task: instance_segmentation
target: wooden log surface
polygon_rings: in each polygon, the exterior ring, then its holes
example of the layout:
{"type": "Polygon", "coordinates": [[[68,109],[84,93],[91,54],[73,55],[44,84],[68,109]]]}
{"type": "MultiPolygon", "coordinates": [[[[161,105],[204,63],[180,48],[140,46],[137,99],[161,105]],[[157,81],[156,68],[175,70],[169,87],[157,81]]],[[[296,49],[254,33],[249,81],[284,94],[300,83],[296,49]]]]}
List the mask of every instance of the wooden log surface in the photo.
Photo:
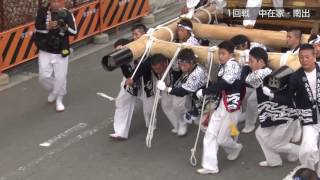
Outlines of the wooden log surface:
{"type": "MultiPolygon", "coordinates": [[[[266,30],[254,29],[250,29],[242,27],[232,27],[220,25],[211,25],[206,24],[194,23],[193,26],[193,31],[196,36],[196,37],[212,39],[224,40],[228,40],[235,36],[240,34],[245,35],[253,42],[256,42],[261,43],[268,47],[279,48],[283,47],[287,47],[286,40],[287,32],[274,31],[266,30]]],[[[302,37],[302,43],[307,43],[310,36],[311,35],[303,34],[302,37]]]]}
{"type": "MultiPolygon", "coordinates": [[[[174,43],[155,39],[152,45],[151,51],[150,53],[152,54],[161,53],[167,57],[172,58],[179,46],[183,48],[191,48],[195,53],[198,57],[198,62],[203,64],[207,64],[208,62],[208,51],[213,51],[214,53],[214,62],[215,64],[219,64],[218,57],[218,49],[219,48],[215,47],[195,46],[191,45],[174,43]]],[[[280,59],[283,54],[281,53],[276,53],[270,52],[268,53],[269,59],[269,65],[272,69],[276,69],[280,67],[280,59]]],[[[287,65],[294,70],[296,70],[301,67],[298,57],[298,56],[289,55],[289,57],[286,63],[286,65],[287,65]]],[[[236,51],[235,54],[235,58],[239,61],[241,56],[242,58],[245,54],[244,51],[236,51]]]]}
{"type": "MultiPolygon", "coordinates": [[[[146,43],[148,39],[147,35],[143,36],[137,40],[125,46],[132,50],[133,55],[133,59],[136,59],[142,56],[143,52],[144,52],[146,43]]],[[[169,41],[171,40],[171,36],[170,32],[166,29],[162,28],[160,28],[153,33],[153,37],[157,38],[162,40],[169,41]]],[[[194,16],[199,20],[204,23],[207,23],[210,17],[209,16],[206,12],[201,10],[197,10],[194,16]]],[[[170,29],[173,33],[175,37],[176,27],[177,29],[177,24],[179,20],[177,20],[166,26],[166,28],[170,29]]],[[[211,6],[213,5],[206,7],[205,9],[213,14],[215,13],[215,6],[211,6]]],[[[214,17],[214,15],[211,16],[214,17]]]]}
{"type": "MultiPolygon", "coordinates": [[[[232,27],[220,25],[205,24],[197,23],[193,23],[193,31],[196,36],[202,38],[222,40],[228,40],[237,35],[242,34],[247,36],[252,42],[256,42],[264,44],[268,47],[272,47],[278,49],[282,48],[287,46],[286,41],[287,32],[273,31],[267,30],[253,29],[249,29],[242,27],[232,27]]],[[[139,39],[127,45],[126,46],[132,51],[133,55],[133,59],[136,59],[142,56],[146,46],[148,38],[147,36],[144,36],[139,39]]],[[[155,31],[153,35],[155,38],[167,41],[170,41],[170,33],[165,29],[160,29],[155,31]]],[[[166,27],[170,29],[175,33],[177,22],[174,22],[166,27]]],[[[202,17],[201,20],[206,21],[208,17],[207,13],[199,12],[199,17],[202,17]]],[[[307,43],[308,39],[309,39],[310,35],[306,34],[302,34],[302,43],[307,43]]]]}

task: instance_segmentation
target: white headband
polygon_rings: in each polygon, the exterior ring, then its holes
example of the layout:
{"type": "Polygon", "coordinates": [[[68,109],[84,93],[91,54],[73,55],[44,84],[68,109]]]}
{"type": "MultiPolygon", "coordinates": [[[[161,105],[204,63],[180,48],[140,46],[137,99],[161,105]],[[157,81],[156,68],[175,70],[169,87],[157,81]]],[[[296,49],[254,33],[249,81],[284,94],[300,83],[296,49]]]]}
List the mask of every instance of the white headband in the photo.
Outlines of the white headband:
{"type": "Polygon", "coordinates": [[[187,30],[192,32],[192,28],[189,27],[181,24],[178,24],[178,27],[181,27],[187,30]]]}
{"type": "Polygon", "coordinates": [[[310,41],[309,44],[313,45],[316,44],[320,43],[320,34],[319,36],[318,34],[316,39],[310,41]]]}

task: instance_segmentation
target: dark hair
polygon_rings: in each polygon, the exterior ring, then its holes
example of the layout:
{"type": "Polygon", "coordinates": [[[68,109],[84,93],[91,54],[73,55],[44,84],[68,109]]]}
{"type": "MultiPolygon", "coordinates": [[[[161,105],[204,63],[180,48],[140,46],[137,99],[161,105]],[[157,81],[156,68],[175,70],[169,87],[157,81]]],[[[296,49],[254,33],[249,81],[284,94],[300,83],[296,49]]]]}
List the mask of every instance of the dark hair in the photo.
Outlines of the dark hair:
{"type": "Polygon", "coordinates": [[[154,65],[166,62],[168,60],[167,56],[166,58],[163,54],[157,53],[159,54],[155,54],[151,56],[150,57],[150,61],[151,65],[154,65]]]}
{"type": "Polygon", "coordinates": [[[231,42],[236,46],[242,45],[243,44],[248,43],[248,48],[250,48],[250,41],[248,37],[244,35],[238,35],[234,36],[234,37],[230,39],[230,43],[231,42]]]}
{"type": "Polygon", "coordinates": [[[126,45],[126,44],[130,43],[130,40],[123,38],[119,39],[114,43],[114,48],[116,48],[116,47],[121,45],[122,46],[126,45]]]}
{"type": "Polygon", "coordinates": [[[234,53],[234,51],[235,47],[233,43],[229,41],[225,41],[221,42],[218,46],[219,49],[225,49],[226,50],[230,53],[234,53]]]}
{"type": "Polygon", "coordinates": [[[291,28],[287,31],[293,33],[295,37],[301,39],[302,35],[302,33],[301,29],[295,28],[291,28]]]}
{"type": "Polygon", "coordinates": [[[177,23],[182,25],[185,26],[190,27],[192,30],[193,26],[193,25],[190,19],[184,18],[183,18],[177,23]]]}
{"type": "Polygon", "coordinates": [[[267,65],[268,63],[268,55],[267,53],[263,48],[259,47],[255,47],[251,49],[249,53],[249,55],[250,55],[256,59],[258,60],[262,59],[265,64],[267,65]]]}
{"type": "Polygon", "coordinates": [[[311,34],[308,40],[309,43],[311,41],[317,39],[318,35],[317,37],[317,34],[311,34]]]}
{"type": "Polygon", "coordinates": [[[182,49],[178,54],[177,59],[181,60],[185,62],[191,63],[195,63],[196,59],[195,53],[194,53],[192,49],[186,48],[187,49],[182,49]]]}
{"type": "Polygon", "coordinates": [[[131,29],[131,31],[133,31],[137,29],[138,29],[145,33],[147,32],[147,27],[145,25],[141,24],[138,24],[134,25],[131,29]]]}
{"type": "Polygon", "coordinates": [[[310,50],[314,51],[314,49],[313,45],[309,44],[302,44],[300,47],[300,48],[299,52],[303,50],[310,50]]]}
{"type": "Polygon", "coordinates": [[[297,170],[293,177],[294,179],[301,180],[318,180],[318,177],[316,172],[310,169],[306,168],[302,168],[298,170],[297,170]]]}

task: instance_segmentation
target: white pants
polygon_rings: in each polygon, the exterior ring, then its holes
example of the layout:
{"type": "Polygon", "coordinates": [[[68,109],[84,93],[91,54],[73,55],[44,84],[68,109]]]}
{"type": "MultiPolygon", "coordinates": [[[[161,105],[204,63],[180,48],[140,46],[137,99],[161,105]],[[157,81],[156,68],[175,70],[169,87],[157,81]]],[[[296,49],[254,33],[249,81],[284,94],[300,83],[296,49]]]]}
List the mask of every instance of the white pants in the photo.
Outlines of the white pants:
{"type": "Polygon", "coordinates": [[[150,126],[149,125],[152,110],[154,99],[154,97],[151,97],[147,98],[145,93],[144,90],[138,89],[143,92],[137,97],[130,94],[123,88],[126,79],[124,77],[123,79],[120,86],[120,91],[117,97],[115,104],[116,105],[114,119],[114,130],[116,134],[124,138],[128,138],[129,131],[131,123],[133,113],[137,98],[142,100],[144,119],[145,119],[146,127],[150,126]]]}
{"type": "Polygon", "coordinates": [[[161,99],[161,104],[164,114],[165,114],[172,125],[174,129],[178,130],[179,126],[184,126],[186,123],[184,119],[184,116],[187,111],[187,109],[191,107],[191,100],[189,96],[182,97],[178,97],[173,95],[171,95],[165,92],[162,92],[161,99]]]}
{"type": "Polygon", "coordinates": [[[246,88],[246,92],[245,97],[242,104],[242,113],[241,113],[239,121],[244,120],[245,122],[245,128],[249,128],[250,129],[255,127],[255,125],[257,118],[258,114],[258,110],[257,105],[258,107],[257,100],[256,89],[252,88],[246,88]]]}
{"type": "Polygon", "coordinates": [[[303,133],[301,146],[299,154],[299,159],[302,166],[314,170],[316,165],[319,161],[319,150],[318,146],[319,140],[319,131],[316,129],[315,129],[313,125],[306,125],[304,126],[303,127],[303,133]]]}
{"type": "Polygon", "coordinates": [[[52,93],[58,96],[64,96],[66,93],[67,76],[68,68],[68,56],[66,57],[62,57],[61,54],[54,54],[39,50],[39,81],[42,86],[52,93]]]}
{"type": "MultiPolygon", "coordinates": [[[[259,14],[260,7],[262,6],[262,0],[247,0],[246,8],[251,8],[249,9],[250,13],[250,17],[244,19],[243,24],[245,26],[254,26],[256,22],[256,19],[259,14]]],[[[273,0],[273,6],[276,8],[283,8],[283,0],[273,0]]]]}
{"type": "Polygon", "coordinates": [[[216,111],[214,111],[212,115],[207,129],[204,137],[203,144],[203,150],[202,167],[206,169],[212,170],[216,170],[218,167],[218,163],[217,154],[220,145],[224,149],[227,154],[233,153],[237,148],[238,143],[231,137],[230,126],[231,123],[237,124],[237,119],[240,113],[239,110],[231,113],[226,111],[223,101],[221,101],[216,111]]]}
{"type": "Polygon", "coordinates": [[[289,156],[298,158],[299,148],[299,146],[290,142],[295,133],[296,128],[296,123],[300,123],[299,122],[298,120],[286,124],[282,124],[278,126],[263,128],[262,129],[260,125],[255,133],[257,139],[260,145],[265,156],[266,160],[270,166],[274,166],[277,165],[282,164],[282,160],[280,154],[278,153],[285,153],[289,156]]]}

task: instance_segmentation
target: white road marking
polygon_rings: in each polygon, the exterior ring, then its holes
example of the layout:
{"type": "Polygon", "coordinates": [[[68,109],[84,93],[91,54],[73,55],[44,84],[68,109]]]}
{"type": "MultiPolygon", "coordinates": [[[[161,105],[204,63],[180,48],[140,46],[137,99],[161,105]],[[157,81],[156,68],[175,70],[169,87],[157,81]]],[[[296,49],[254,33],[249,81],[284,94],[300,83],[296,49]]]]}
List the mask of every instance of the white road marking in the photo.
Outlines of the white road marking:
{"type": "Polygon", "coordinates": [[[72,145],[73,145],[84,139],[93,135],[99,131],[104,128],[106,128],[113,122],[109,121],[105,121],[101,123],[92,128],[85,131],[70,139],[62,145],[47,152],[43,155],[38,158],[35,159],[25,165],[21,166],[14,171],[8,174],[9,175],[2,176],[1,175],[0,180],[17,179],[23,179],[27,178],[28,179],[30,178],[30,174],[34,173],[33,169],[37,167],[42,162],[47,160],[51,158],[58,153],[62,152],[64,150],[72,145]]]}
{"type": "Polygon", "coordinates": [[[87,124],[85,123],[80,123],[67,130],[62,133],[61,133],[54,137],[40,144],[39,145],[39,146],[44,147],[50,147],[51,145],[64,138],[66,138],[73,133],[80,130],[85,128],[86,126],[87,128],[87,124]]]}
{"type": "Polygon", "coordinates": [[[107,99],[111,101],[115,101],[117,99],[110,96],[107,95],[107,94],[100,92],[95,93],[99,96],[100,96],[107,99]]]}

